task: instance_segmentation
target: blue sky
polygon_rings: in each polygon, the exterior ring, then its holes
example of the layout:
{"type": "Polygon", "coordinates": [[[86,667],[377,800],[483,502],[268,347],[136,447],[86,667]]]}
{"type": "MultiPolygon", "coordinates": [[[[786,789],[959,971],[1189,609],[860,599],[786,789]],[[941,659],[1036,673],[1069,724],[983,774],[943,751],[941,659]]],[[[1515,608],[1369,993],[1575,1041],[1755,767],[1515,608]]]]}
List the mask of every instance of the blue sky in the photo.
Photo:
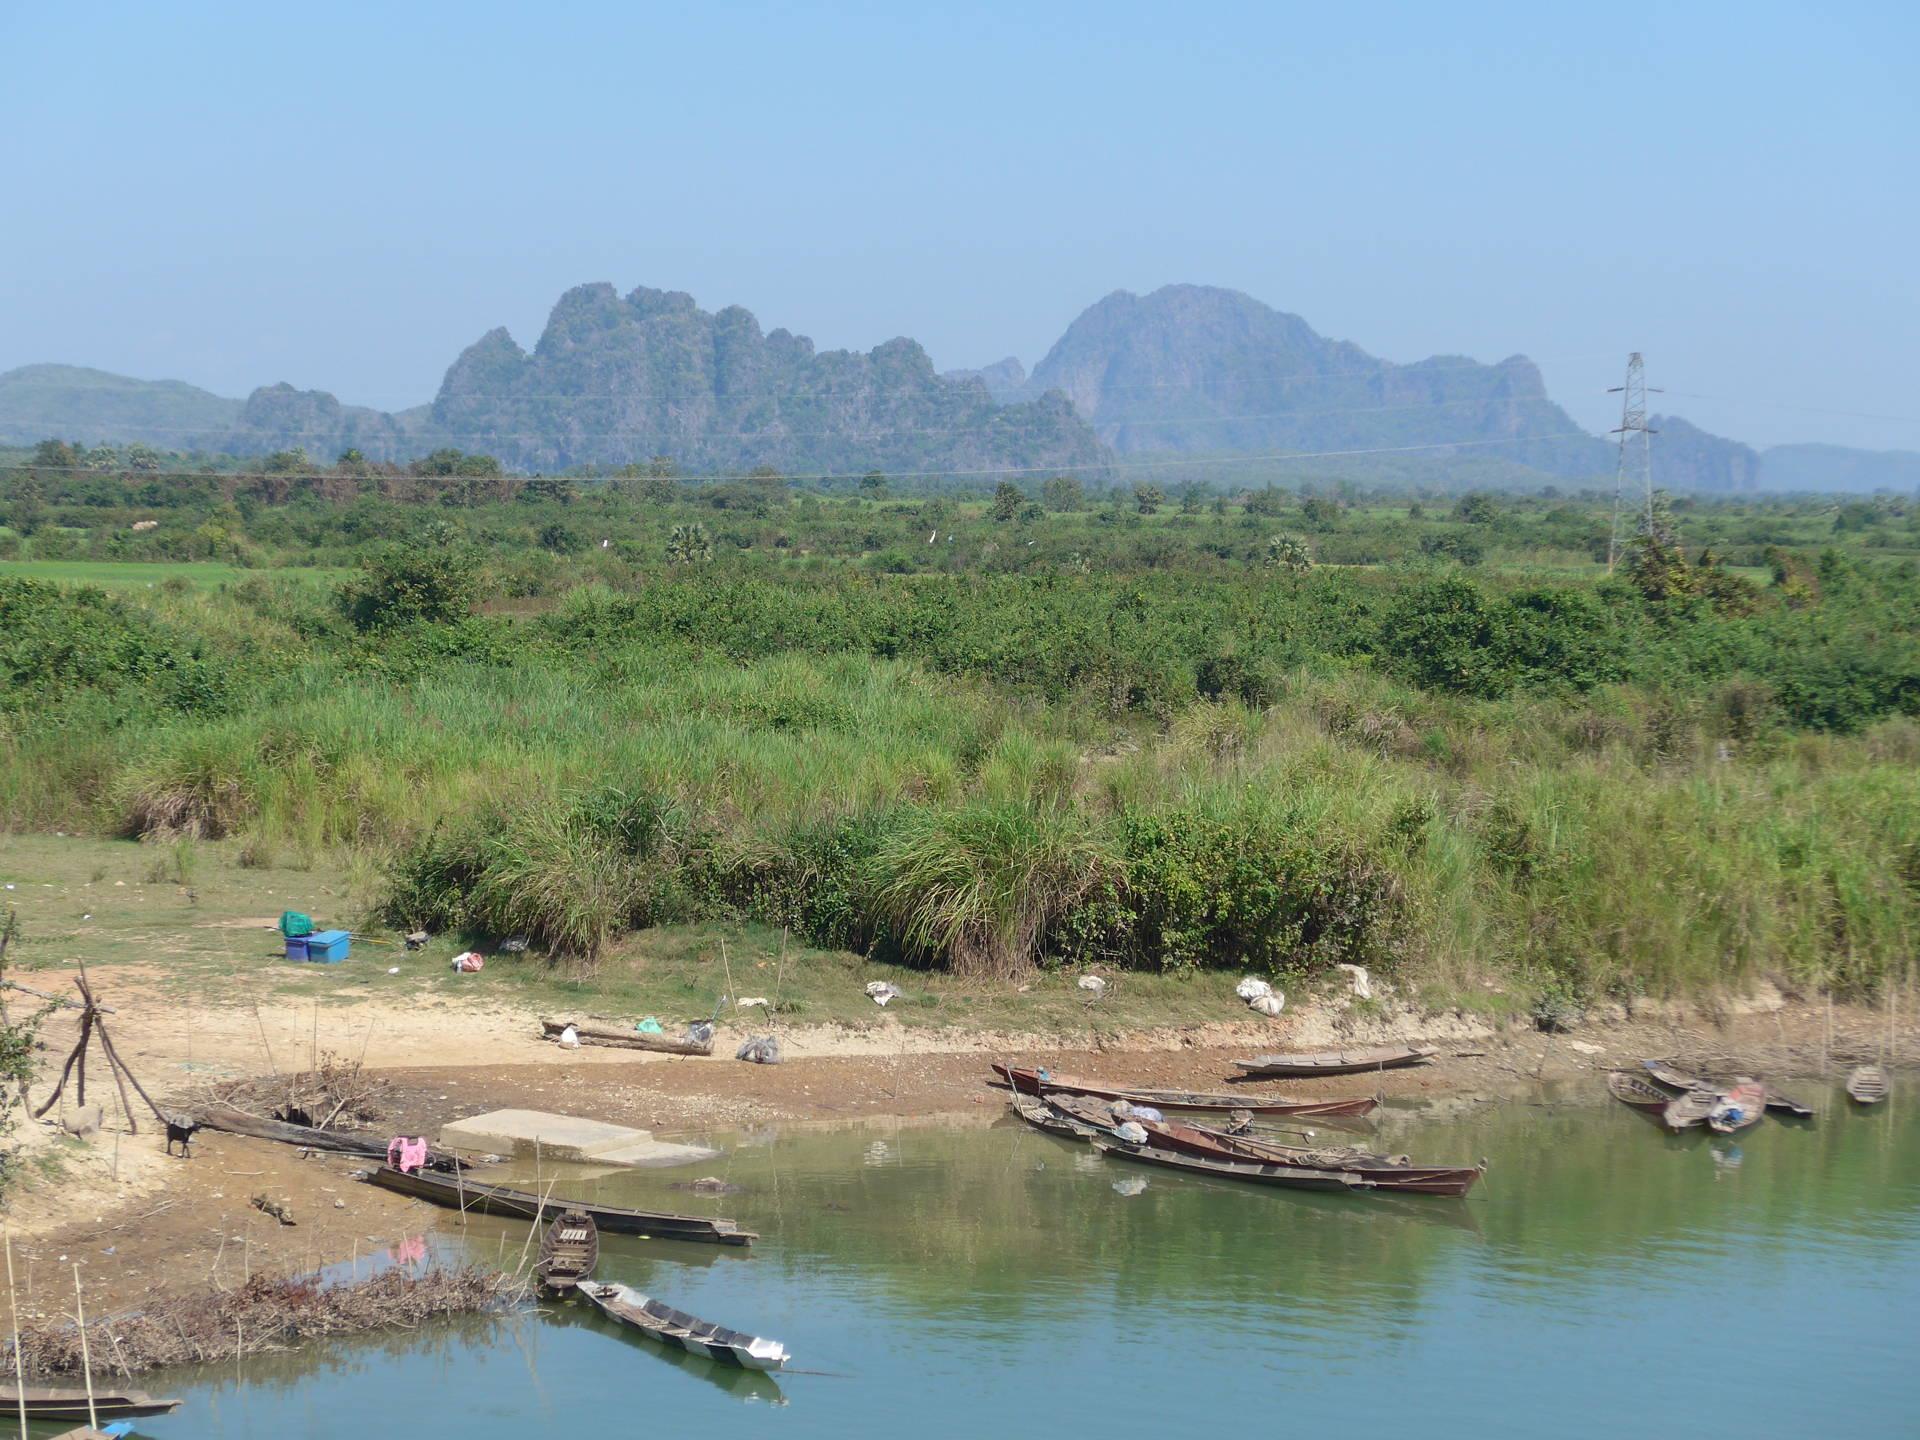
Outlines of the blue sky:
{"type": "Polygon", "coordinates": [[[1920,329],[1920,85],[1913,84],[1920,24],[1912,5],[1693,4],[1673,7],[975,4],[926,12],[885,5],[46,5],[0,0],[6,208],[0,215],[0,368],[46,359],[188,380],[231,395],[281,379],[389,408],[428,400],[458,350],[498,323],[531,346],[556,295],[582,280],[689,290],[707,307],[736,302],[829,348],[915,336],[944,368],[1017,355],[1030,367],[1082,308],[1109,291],[1188,281],[1237,287],[1385,357],[1533,355],[1562,403],[1600,429],[1627,349],[1643,349],[1669,409],[1756,444],[1803,439],[1920,449],[1913,360],[1920,329]]]}

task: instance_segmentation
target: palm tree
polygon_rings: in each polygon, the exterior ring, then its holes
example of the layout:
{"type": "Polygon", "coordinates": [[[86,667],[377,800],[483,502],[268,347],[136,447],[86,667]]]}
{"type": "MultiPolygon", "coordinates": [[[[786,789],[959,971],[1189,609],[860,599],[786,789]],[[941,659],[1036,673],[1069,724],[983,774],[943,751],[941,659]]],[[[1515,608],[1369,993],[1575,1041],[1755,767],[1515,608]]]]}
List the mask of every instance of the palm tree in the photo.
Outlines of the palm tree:
{"type": "Polygon", "coordinates": [[[680,524],[673,527],[667,543],[667,557],[673,564],[706,563],[714,557],[711,538],[703,524],[696,522],[691,524],[680,524]]]}

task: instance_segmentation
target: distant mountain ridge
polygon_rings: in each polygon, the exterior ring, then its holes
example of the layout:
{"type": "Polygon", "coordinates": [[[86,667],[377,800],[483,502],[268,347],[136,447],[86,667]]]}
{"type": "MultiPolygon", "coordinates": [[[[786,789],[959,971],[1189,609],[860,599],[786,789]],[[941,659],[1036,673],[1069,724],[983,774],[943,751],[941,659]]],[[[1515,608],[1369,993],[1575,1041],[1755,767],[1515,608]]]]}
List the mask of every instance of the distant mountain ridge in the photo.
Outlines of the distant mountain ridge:
{"type": "Polygon", "coordinates": [[[1448,355],[1405,366],[1375,358],[1354,344],[1324,338],[1298,316],[1278,311],[1240,292],[1205,286],[1169,285],[1144,296],[1116,291],[1082,313],[1034,370],[1024,392],[1029,395],[1058,388],[1118,453],[1286,452],[1444,445],[1464,450],[1477,448],[1555,476],[1589,477],[1611,468],[1606,448],[1548,398],[1538,368],[1521,356],[1490,365],[1448,355]]]}
{"type": "MultiPolygon", "coordinates": [[[[1454,355],[1399,365],[1319,334],[1304,320],[1229,289],[1174,284],[1141,296],[1118,290],[1083,311],[1029,375],[1017,359],[940,374],[917,342],[900,337],[865,352],[825,351],[781,328],[767,332],[739,306],[706,312],[687,294],[640,287],[624,296],[605,283],[578,286],[562,295],[531,352],[502,328],[486,332],[452,363],[433,402],[393,413],[343,404],[331,393],[272,384],[238,401],[177,381],[144,381],[71,365],[29,365],[0,375],[0,443],[29,444],[48,437],[250,455],[297,447],[323,461],[352,448],[375,460],[406,460],[443,446],[490,452],[522,471],[614,466],[666,454],[688,473],[732,473],[767,465],[789,474],[930,473],[978,478],[1059,470],[1124,476],[1127,456],[1222,457],[1278,455],[1324,455],[1329,473],[1347,456],[1390,458],[1399,477],[1445,481],[1476,460],[1507,482],[1610,479],[1617,447],[1584,431],[1547,394],[1538,368],[1521,355],[1489,365],[1454,355]]],[[[1655,417],[1655,482],[1677,492],[1920,489],[1920,454],[1804,444],[1757,451],[1673,417],[1655,417]]]]}

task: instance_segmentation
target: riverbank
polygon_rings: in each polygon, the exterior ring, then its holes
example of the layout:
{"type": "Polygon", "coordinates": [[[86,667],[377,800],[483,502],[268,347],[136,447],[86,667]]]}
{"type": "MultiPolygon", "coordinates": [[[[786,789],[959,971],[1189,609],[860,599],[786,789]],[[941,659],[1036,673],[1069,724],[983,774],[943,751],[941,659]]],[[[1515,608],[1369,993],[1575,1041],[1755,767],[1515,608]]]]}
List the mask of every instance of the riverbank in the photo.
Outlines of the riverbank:
{"type": "MultiPolygon", "coordinates": [[[[1271,1086],[1305,1096],[1380,1093],[1398,1108],[1480,1102],[1524,1094],[1558,1105],[1603,1102],[1602,1072],[1652,1054],[1781,1080],[1808,1078],[1882,1052],[1889,1027],[1885,1012],[1789,1000],[1771,991],[1713,1014],[1691,1007],[1653,1005],[1597,1017],[1569,1035],[1463,1017],[1310,1005],[1272,1020],[1152,1027],[1093,1037],[906,1027],[882,1015],[869,1028],[782,1026],[783,1064],[766,1068],[730,1059],[737,1025],[710,1059],[678,1059],[612,1049],[564,1050],[540,1038],[538,1010],[488,1003],[398,1004],[379,999],[305,1011],[228,1003],[167,1004],[162,976],[124,965],[113,969],[116,1045],[170,1110],[212,1081],[287,1072],[317,1052],[355,1048],[383,1085],[381,1132],[434,1134],[448,1120],[516,1106],[594,1117],[671,1136],[789,1125],[989,1124],[1004,1113],[1003,1093],[987,1085],[991,1059],[1039,1059],[1063,1072],[1156,1085],[1216,1088],[1246,1053],[1403,1039],[1438,1044],[1436,1060],[1416,1068],[1271,1086]]],[[[202,1130],[189,1160],[167,1157],[148,1115],[130,1135],[111,1095],[104,1131],[82,1142],[45,1123],[24,1126],[22,1179],[6,1206],[22,1280],[22,1315],[54,1314],[71,1303],[70,1264],[82,1264],[91,1307],[127,1308],[154,1292],[239,1284],[250,1274],[295,1272],[381,1253],[446,1221],[445,1212],[356,1181],[362,1162],[334,1156],[305,1158],[288,1146],[202,1130]],[[256,1195],[286,1208],[296,1223],[287,1227],[255,1206],[256,1195]]],[[[48,1020],[36,1097],[43,1095],[74,1034],[71,1011],[48,1020]]],[[[1895,1054],[1920,1057],[1920,1027],[1901,1023],[1895,1054]]]]}

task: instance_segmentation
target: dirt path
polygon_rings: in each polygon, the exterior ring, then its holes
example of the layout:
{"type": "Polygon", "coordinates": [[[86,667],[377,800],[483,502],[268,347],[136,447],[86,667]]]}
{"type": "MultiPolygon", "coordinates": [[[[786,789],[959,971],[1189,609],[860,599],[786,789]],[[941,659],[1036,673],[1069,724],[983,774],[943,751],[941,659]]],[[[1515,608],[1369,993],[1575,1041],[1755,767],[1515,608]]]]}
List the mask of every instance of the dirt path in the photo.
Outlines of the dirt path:
{"type": "MultiPolygon", "coordinates": [[[[308,1068],[317,1050],[362,1059],[390,1085],[384,1131],[434,1134],[443,1122],[508,1105],[596,1117],[668,1134],[770,1123],[997,1117],[1003,1097],[985,1084],[989,1058],[1041,1059],[1060,1070],[1139,1083],[1214,1089],[1248,1051],[1422,1038],[1442,1046],[1435,1064],[1374,1075],[1285,1084],[1289,1094],[1495,1094],[1589,1076],[1599,1098],[1598,1072],[1652,1054],[1778,1077],[1818,1075],[1827,1049],[1827,1009],[1766,999],[1712,1019],[1674,1010],[1645,1011],[1563,1036],[1470,1024],[1452,1016],[1354,1026],[1335,1010],[1290,1013],[1281,1020],[1136,1032],[1094,1051],[1024,1036],[906,1028],[883,1017],[873,1029],[787,1028],[781,1036],[786,1062],[773,1068],[734,1062],[725,1034],[715,1059],[679,1059],[613,1049],[562,1050],[539,1037],[538,1016],[484,999],[398,1005],[385,1001],[255,1012],[251,1002],[188,1007],[160,998],[157,975],[118,967],[110,996],[116,1045],[145,1085],[171,1109],[206,1082],[308,1068]]],[[[24,1126],[23,1179],[6,1208],[22,1277],[22,1312],[62,1310],[71,1305],[71,1263],[82,1263],[92,1307],[129,1306],[154,1289],[237,1283],[250,1271],[304,1269],[375,1252],[427,1229],[442,1213],[355,1181],[361,1161],[301,1157],[288,1146],[201,1131],[190,1161],[167,1157],[150,1116],[130,1135],[112,1089],[99,1074],[88,1098],[107,1101],[106,1129],[83,1143],[48,1123],[24,1126]],[[289,1204],[298,1224],[284,1227],[251,1204],[256,1194],[289,1204]]],[[[1829,1064],[1878,1053],[1886,1032],[1884,1014],[1836,1011],[1829,1064]]],[[[43,1096],[76,1031],[72,1014],[48,1021],[36,1098],[43,1096]]],[[[1899,1049],[1920,1056],[1920,1033],[1908,1027],[1899,1049]]]]}

